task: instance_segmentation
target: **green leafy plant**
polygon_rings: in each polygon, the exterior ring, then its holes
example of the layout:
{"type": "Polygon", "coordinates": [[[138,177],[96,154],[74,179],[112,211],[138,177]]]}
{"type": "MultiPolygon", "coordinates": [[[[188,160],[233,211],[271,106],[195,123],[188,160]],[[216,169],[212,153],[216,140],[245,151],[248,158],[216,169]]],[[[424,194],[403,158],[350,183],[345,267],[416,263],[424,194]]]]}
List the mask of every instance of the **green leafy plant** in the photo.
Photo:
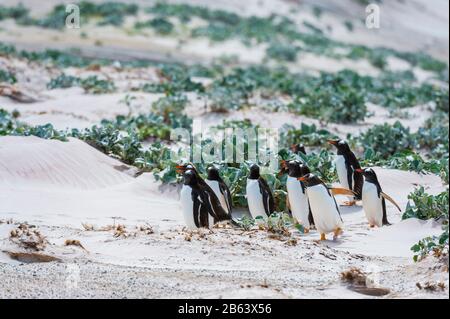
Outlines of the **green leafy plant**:
{"type": "Polygon", "coordinates": [[[271,45],[267,48],[266,53],[269,58],[281,61],[294,62],[295,62],[297,58],[297,54],[300,49],[299,47],[291,44],[286,44],[275,42],[276,43],[271,43],[271,45]]]}
{"type": "Polygon", "coordinates": [[[172,33],[174,29],[174,24],[170,22],[170,21],[163,17],[157,17],[145,22],[138,22],[134,25],[137,29],[148,28],[152,28],[154,29],[156,33],[163,35],[168,35],[172,33]]]}
{"type": "Polygon", "coordinates": [[[405,128],[401,123],[397,121],[392,125],[386,123],[381,125],[376,125],[360,135],[358,139],[360,144],[366,149],[376,150],[377,154],[384,159],[388,158],[400,151],[411,150],[416,146],[414,137],[410,132],[409,128],[405,128]]]}
{"type": "Polygon", "coordinates": [[[29,15],[29,10],[22,5],[24,4],[18,4],[17,6],[11,7],[0,6],[0,21],[1,21],[5,19],[21,19],[29,15]]]}
{"type": "Polygon", "coordinates": [[[0,69],[0,83],[5,83],[14,84],[17,82],[17,78],[16,78],[15,74],[7,70],[4,70],[0,69]]]}
{"type": "Polygon", "coordinates": [[[416,218],[424,220],[431,219],[431,218],[436,219],[448,219],[449,199],[449,192],[447,191],[441,193],[437,195],[430,195],[426,193],[424,188],[420,187],[408,196],[409,202],[405,211],[402,217],[403,219],[412,218],[416,218]]]}
{"type": "Polygon", "coordinates": [[[170,113],[177,114],[181,114],[184,110],[185,106],[188,104],[188,100],[186,96],[182,94],[177,94],[175,95],[168,95],[159,99],[153,103],[152,107],[154,111],[158,114],[162,115],[164,119],[164,122],[169,123],[170,119],[170,113]]]}
{"type": "Polygon", "coordinates": [[[90,76],[86,78],[80,80],[80,85],[86,92],[94,94],[102,94],[115,92],[116,88],[113,82],[108,80],[100,79],[96,76],[90,76]]]}
{"type": "Polygon", "coordinates": [[[69,76],[65,74],[62,74],[57,77],[52,79],[51,80],[47,85],[47,88],[51,90],[53,89],[62,88],[69,88],[75,86],[79,86],[81,82],[80,78],[75,77],[73,76],[69,76]]]}
{"type": "Polygon", "coordinates": [[[442,257],[448,258],[449,241],[449,226],[448,222],[449,212],[449,192],[447,190],[437,195],[428,195],[422,186],[408,196],[409,200],[413,202],[413,205],[409,202],[405,212],[402,217],[404,219],[408,218],[431,219],[437,219],[441,221],[443,226],[443,233],[439,236],[427,237],[421,240],[410,249],[414,252],[414,261],[419,261],[430,255],[432,255],[439,258],[442,257]]]}

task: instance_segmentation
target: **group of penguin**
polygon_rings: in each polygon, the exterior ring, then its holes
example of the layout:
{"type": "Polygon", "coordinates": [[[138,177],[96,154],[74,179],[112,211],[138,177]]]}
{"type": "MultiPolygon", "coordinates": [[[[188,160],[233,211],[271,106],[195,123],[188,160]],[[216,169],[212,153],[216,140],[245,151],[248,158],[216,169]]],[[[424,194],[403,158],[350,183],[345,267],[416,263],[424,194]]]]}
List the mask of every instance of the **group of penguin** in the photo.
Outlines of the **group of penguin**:
{"type": "MultiPolygon", "coordinates": [[[[316,229],[320,234],[320,240],[326,240],[326,234],[333,233],[335,239],[342,233],[343,223],[339,208],[334,196],[339,195],[348,196],[349,200],[345,205],[353,205],[358,201],[362,201],[364,211],[370,227],[389,225],[386,209],[386,199],[392,203],[401,211],[397,203],[389,196],[383,192],[374,169],[369,168],[363,169],[346,141],[342,140],[329,140],[328,142],[336,147],[337,153],[335,160],[335,165],[341,188],[330,188],[317,176],[311,172],[307,165],[300,160],[282,161],[280,174],[288,174],[286,182],[287,194],[287,205],[292,215],[305,229],[305,233],[312,229],[316,229]]],[[[207,170],[207,176],[206,180],[202,178],[194,164],[177,165],[177,172],[183,174],[184,179],[180,197],[184,218],[188,228],[193,229],[205,227],[209,228],[217,222],[226,221],[236,224],[232,217],[232,205],[230,189],[220,176],[219,171],[215,166],[210,166],[207,170]]],[[[260,169],[258,165],[252,164],[247,179],[246,194],[250,215],[254,218],[259,216],[268,217],[275,211],[275,201],[271,190],[267,182],[260,174],[260,169]]],[[[300,143],[290,147],[294,153],[305,153],[305,149],[300,143]]]]}

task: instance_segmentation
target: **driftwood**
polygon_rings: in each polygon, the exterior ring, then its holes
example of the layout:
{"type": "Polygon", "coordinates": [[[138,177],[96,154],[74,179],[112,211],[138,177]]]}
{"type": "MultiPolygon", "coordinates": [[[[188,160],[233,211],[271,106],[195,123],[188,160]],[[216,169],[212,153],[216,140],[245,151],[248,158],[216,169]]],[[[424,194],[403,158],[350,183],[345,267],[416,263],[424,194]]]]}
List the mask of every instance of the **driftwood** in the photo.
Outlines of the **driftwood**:
{"type": "Polygon", "coordinates": [[[14,86],[6,84],[0,84],[0,96],[4,96],[21,103],[33,103],[38,102],[38,99],[34,97],[27,93],[26,93],[14,86]]]}

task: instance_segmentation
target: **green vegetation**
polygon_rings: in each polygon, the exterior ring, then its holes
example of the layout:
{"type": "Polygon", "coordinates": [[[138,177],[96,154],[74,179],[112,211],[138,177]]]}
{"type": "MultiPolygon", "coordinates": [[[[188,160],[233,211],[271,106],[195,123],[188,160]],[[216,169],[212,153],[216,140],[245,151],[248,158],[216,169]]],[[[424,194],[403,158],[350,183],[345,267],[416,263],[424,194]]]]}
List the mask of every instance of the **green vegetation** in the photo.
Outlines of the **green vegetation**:
{"type": "Polygon", "coordinates": [[[172,23],[166,19],[161,17],[157,17],[159,18],[155,18],[143,23],[141,22],[137,22],[135,26],[135,27],[139,29],[147,27],[150,27],[154,29],[156,33],[163,35],[167,35],[173,32],[174,28],[174,27],[173,23],[172,23]]]}
{"type": "Polygon", "coordinates": [[[0,6],[0,21],[7,19],[21,19],[27,16],[29,12],[22,4],[20,4],[14,7],[5,7],[1,5],[0,6]]]}
{"type": "Polygon", "coordinates": [[[385,159],[389,158],[400,151],[409,150],[413,150],[415,146],[415,140],[413,134],[411,134],[409,128],[405,128],[401,123],[397,121],[392,125],[386,123],[381,125],[376,125],[364,132],[359,138],[359,142],[363,145],[364,149],[368,149],[377,150],[377,155],[382,158],[385,159]]]}
{"type": "MultiPolygon", "coordinates": [[[[303,51],[328,56],[334,58],[366,59],[379,69],[386,69],[388,57],[396,57],[425,70],[433,72],[441,79],[448,79],[448,67],[446,63],[438,60],[422,52],[415,53],[398,51],[386,48],[370,48],[365,46],[342,43],[328,38],[321,29],[308,22],[303,23],[306,32],[298,31],[295,23],[286,17],[274,15],[267,17],[258,17],[254,16],[244,17],[237,14],[221,10],[212,10],[205,7],[182,4],[171,4],[163,2],[159,2],[146,10],[155,17],[148,21],[135,23],[136,28],[148,27],[152,28],[158,33],[164,35],[171,35],[175,25],[168,18],[174,18],[179,20],[181,24],[186,24],[194,17],[204,20],[207,25],[193,28],[190,33],[194,37],[206,37],[214,41],[223,41],[234,38],[240,39],[245,45],[252,45],[256,43],[267,43],[271,45],[267,53],[269,57],[279,60],[294,61],[297,49],[301,47],[303,51]]],[[[138,5],[115,2],[109,2],[98,4],[82,0],[79,4],[84,22],[95,19],[99,25],[110,25],[121,26],[126,16],[135,16],[139,10],[138,5]]],[[[45,17],[41,19],[32,18],[24,7],[20,5],[9,8],[0,6],[0,20],[7,18],[16,19],[17,23],[27,25],[34,25],[46,28],[60,29],[64,27],[67,15],[64,5],[58,5],[45,17]]],[[[346,20],[345,25],[350,32],[353,28],[353,24],[346,20]]],[[[317,7],[313,9],[317,17],[321,16],[321,9],[317,7]]]]}
{"type": "MultiPolygon", "coordinates": [[[[360,45],[352,45],[332,40],[325,36],[322,30],[307,22],[303,25],[308,32],[301,32],[296,29],[294,22],[285,17],[273,15],[268,17],[243,17],[236,14],[220,10],[213,10],[203,7],[184,4],[170,4],[160,1],[147,11],[163,19],[171,17],[178,18],[181,23],[185,24],[190,21],[192,17],[197,17],[206,21],[207,25],[192,29],[192,37],[206,37],[213,41],[219,42],[234,38],[240,39],[243,43],[248,45],[256,43],[288,43],[293,46],[301,45],[304,51],[335,58],[366,59],[378,68],[383,69],[387,66],[387,58],[394,57],[407,61],[414,67],[416,66],[428,71],[434,72],[441,77],[444,73],[448,73],[448,65],[422,52],[416,53],[402,52],[386,48],[371,48],[360,45]],[[347,49],[349,54],[336,54],[337,49],[347,49]]],[[[320,17],[322,12],[320,8],[314,7],[315,16],[320,17]]],[[[346,20],[345,25],[349,31],[353,30],[353,24],[346,20]]],[[[272,55],[278,51],[273,48],[267,52],[272,55]]],[[[292,57],[292,48],[289,48],[289,57],[292,57]]],[[[283,56],[287,53],[285,49],[283,56]]]]}
{"type": "Polygon", "coordinates": [[[295,62],[297,58],[297,54],[300,49],[300,48],[294,45],[275,42],[276,43],[271,43],[271,45],[267,48],[266,53],[269,58],[281,61],[294,62],[295,62]]]}
{"type": "Polygon", "coordinates": [[[82,87],[87,93],[96,94],[102,94],[115,92],[116,88],[113,82],[109,80],[100,79],[96,76],[90,76],[86,78],[82,79],[74,76],[68,76],[63,74],[53,79],[47,84],[47,89],[68,88],[76,86],[82,87]]]}
{"type": "Polygon", "coordinates": [[[108,80],[100,79],[96,76],[90,76],[88,77],[80,80],[80,85],[87,93],[98,94],[110,93],[115,92],[116,88],[113,81],[108,80]]]}
{"type": "Polygon", "coordinates": [[[403,219],[412,218],[416,218],[424,220],[431,219],[448,219],[449,207],[449,192],[447,191],[444,192],[435,196],[427,194],[424,188],[420,187],[408,196],[408,199],[413,202],[413,204],[409,203],[402,217],[403,219]]]}
{"type": "MultiPolygon", "coordinates": [[[[118,26],[122,25],[126,16],[132,16],[137,14],[138,10],[138,6],[133,4],[128,4],[116,2],[108,2],[97,4],[87,1],[82,1],[77,4],[80,8],[81,18],[86,22],[92,19],[98,19],[98,25],[111,25],[118,26]]],[[[61,29],[65,27],[66,19],[69,15],[66,11],[66,5],[56,5],[53,9],[46,17],[39,19],[34,18],[29,16],[27,12],[21,15],[17,20],[18,24],[29,25],[33,25],[45,28],[54,29],[61,29]]]]}
{"type": "Polygon", "coordinates": [[[7,70],[0,69],[0,83],[4,83],[15,84],[17,81],[15,74],[7,70]]]}
{"type": "Polygon", "coordinates": [[[180,94],[175,95],[168,95],[159,99],[152,104],[152,108],[156,113],[161,115],[166,123],[170,121],[170,114],[181,114],[184,110],[184,109],[188,102],[187,96],[180,94]]]}
{"type": "Polygon", "coordinates": [[[306,146],[322,146],[327,144],[327,140],[336,138],[338,137],[325,129],[318,129],[315,124],[310,125],[304,124],[306,123],[302,123],[298,129],[291,125],[285,125],[281,133],[280,139],[285,142],[283,146],[287,148],[293,144],[300,142],[306,146]]]}
{"type": "Polygon", "coordinates": [[[47,88],[50,89],[65,88],[69,88],[74,86],[78,86],[80,83],[80,79],[76,77],[63,74],[61,74],[61,75],[53,79],[47,84],[47,88]]]}
{"type": "Polygon", "coordinates": [[[448,256],[449,244],[449,227],[448,223],[449,219],[449,194],[448,190],[436,195],[430,195],[426,193],[423,187],[421,187],[409,195],[408,199],[413,202],[413,204],[409,203],[403,216],[403,219],[412,218],[416,218],[424,220],[433,219],[441,221],[443,226],[443,232],[440,236],[428,237],[421,240],[410,249],[415,253],[414,260],[418,261],[430,255],[440,258],[442,256],[448,256]]]}

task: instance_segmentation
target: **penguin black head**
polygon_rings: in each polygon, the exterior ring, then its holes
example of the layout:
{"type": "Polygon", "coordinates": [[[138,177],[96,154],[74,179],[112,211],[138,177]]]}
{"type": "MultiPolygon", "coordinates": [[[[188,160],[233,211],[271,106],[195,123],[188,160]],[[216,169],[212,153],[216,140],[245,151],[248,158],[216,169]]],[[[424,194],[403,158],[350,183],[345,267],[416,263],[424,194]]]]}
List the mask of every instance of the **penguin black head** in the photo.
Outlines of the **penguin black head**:
{"type": "Polygon", "coordinates": [[[219,170],[214,166],[210,166],[207,171],[208,172],[208,176],[207,179],[213,181],[219,181],[220,179],[219,170]]]}
{"type": "Polygon", "coordinates": [[[258,165],[254,164],[253,163],[250,167],[250,170],[249,179],[259,179],[260,175],[260,169],[258,165]]]}
{"type": "Polygon", "coordinates": [[[328,140],[328,143],[335,146],[337,148],[338,152],[338,154],[343,154],[351,152],[350,148],[347,142],[341,139],[337,140],[328,140]]]}
{"type": "Polygon", "coordinates": [[[187,163],[185,164],[181,164],[176,166],[176,172],[180,174],[184,174],[186,171],[193,170],[197,175],[198,173],[198,172],[195,166],[191,163],[187,163]]]}
{"type": "Polygon", "coordinates": [[[196,175],[194,171],[192,170],[188,170],[183,174],[184,180],[184,185],[194,186],[195,185],[198,183],[196,175]]]}
{"type": "Polygon", "coordinates": [[[291,151],[295,153],[295,154],[299,154],[301,153],[306,155],[306,150],[304,145],[302,144],[294,144],[292,145],[291,146],[291,151]]]}
{"type": "Polygon", "coordinates": [[[378,184],[378,180],[377,176],[375,172],[372,168],[368,168],[364,169],[356,169],[356,172],[362,173],[366,180],[366,181],[378,184]]]}
{"type": "Polygon", "coordinates": [[[301,163],[299,161],[295,160],[292,160],[287,163],[288,167],[289,173],[288,173],[290,177],[297,177],[297,178],[302,176],[300,167],[301,163]]]}
{"type": "Polygon", "coordinates": [[[300,169],[301,175],[299,176],[303,176],[311,173],[310,169],[309,168],[306,164],[302,163],[298,166],[300,166],[300,169]]]}
{"type": "Polygon", "coordinates": [[[322,182],[319,177],[311,173],[309,173],[299,178],[298,179],[298,180],[303,182],[307,187],[311,187],[320,184],[322,184],[322,182]]]}

